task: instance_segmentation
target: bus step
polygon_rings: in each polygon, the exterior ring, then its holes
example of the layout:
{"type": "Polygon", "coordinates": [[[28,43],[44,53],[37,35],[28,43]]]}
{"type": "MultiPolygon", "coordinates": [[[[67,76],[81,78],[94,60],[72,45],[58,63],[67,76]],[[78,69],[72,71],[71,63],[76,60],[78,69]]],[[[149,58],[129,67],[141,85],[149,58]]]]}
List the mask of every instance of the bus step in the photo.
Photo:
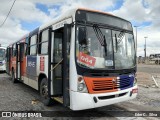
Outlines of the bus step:
{"type": "Polygon", "coordinates": [[[63,104],[63,97],[52,97],[53,99],[62,104],[63,104]]]}

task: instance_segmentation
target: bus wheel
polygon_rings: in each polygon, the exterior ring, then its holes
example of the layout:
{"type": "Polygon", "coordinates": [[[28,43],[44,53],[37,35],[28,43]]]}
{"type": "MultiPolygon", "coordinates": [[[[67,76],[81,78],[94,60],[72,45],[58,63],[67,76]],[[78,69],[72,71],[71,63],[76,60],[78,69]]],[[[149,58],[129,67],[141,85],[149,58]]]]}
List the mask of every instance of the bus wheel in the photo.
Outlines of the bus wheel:
{"type": "Polygon", "coordinates": [[[52,104],[53,103],[53,99],[52,101],[51,97],[48,96],[48,80],[45,78],[43,78],[40,84],[40,91],[41,99],[44,104],[44,105],[48,106],[52,104]]]}
{"type": "Polygon", "coordinates": [[[15,83],[17,82],[15,78],[15,74],[13,69],[12,72],[12,82],[15,83]]]}

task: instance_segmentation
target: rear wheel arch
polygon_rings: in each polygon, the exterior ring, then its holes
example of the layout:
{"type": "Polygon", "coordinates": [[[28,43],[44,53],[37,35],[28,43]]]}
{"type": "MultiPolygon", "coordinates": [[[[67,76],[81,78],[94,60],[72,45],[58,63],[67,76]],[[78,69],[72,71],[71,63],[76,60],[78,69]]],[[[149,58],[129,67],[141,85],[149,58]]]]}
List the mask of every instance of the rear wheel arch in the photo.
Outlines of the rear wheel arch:
{"type": "Polygon", "coordinates": [[[41,97],[41,101],[45,104],[44,105],[48,106],[54,104],[54,100],[49,96],[48,95],[48,79],[45,74],[40,74],[38,80],[39,89],[38,89],[40,93],[41,97]]]}

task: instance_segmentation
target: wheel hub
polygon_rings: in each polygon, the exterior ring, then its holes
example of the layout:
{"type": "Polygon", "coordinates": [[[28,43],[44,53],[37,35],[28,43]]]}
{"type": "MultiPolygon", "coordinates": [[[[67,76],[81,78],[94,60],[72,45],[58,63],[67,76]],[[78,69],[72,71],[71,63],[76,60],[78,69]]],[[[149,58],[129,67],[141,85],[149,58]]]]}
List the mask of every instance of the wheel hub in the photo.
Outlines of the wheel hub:
{"type": "Polygon", "coordinates": [[[48,89],[47,85],[43,85],[42,88],[42,96],[45,98],[49,97],[48,96],[48,89]]]}

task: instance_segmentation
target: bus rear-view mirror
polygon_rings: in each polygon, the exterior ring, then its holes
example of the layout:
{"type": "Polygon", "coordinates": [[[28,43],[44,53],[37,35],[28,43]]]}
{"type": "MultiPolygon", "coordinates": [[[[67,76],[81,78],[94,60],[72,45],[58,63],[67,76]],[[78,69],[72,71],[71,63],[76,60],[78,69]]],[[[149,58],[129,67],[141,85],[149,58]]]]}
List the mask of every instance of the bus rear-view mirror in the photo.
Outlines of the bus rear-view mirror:
{"type": "Polygon", "coordinates": [[[87,44],[86,35],[86,28],[84,27],[79,27],[78,36],[79,44],[83,45],[81,44],[87,44]]]}

